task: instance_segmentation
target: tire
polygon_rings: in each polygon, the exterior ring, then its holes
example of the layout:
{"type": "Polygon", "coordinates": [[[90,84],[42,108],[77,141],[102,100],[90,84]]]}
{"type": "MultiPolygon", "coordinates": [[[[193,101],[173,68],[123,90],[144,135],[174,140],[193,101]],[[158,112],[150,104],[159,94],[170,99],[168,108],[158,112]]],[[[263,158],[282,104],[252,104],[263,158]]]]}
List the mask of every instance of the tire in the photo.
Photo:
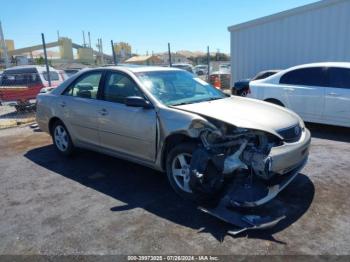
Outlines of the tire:
{"type": "Polygon", "coordinates": [[[183,198],[187,200],[196,200],[195,196],[189,186],[190,168],[190,161],[192,154],[196,148],[196,144],[192,143],[183,143],[176,146],[168,153],[166,163],[166,171],[169,182],[174,191],[183,198]],[[183,156],[187,166],[187,170],[180,162],[184,162],[181,156],[183,156]],[[174,169],[180,169],[177,172],[178,176],[174,173],[174,169]],[[184,183],[188,183],[186,187],[185,184],[182,185],[181,180],[184,183]],[[181,171],[181,173],[184,177],[179,176],[181,171]],[[182,161],[179,160],[182,159],[182,161]]]}
{"type": "Polygon", "coordinates": [[[54,124],[52,128],[52,136],[53,142],[58,152],[63,155],[68,156],[72,154],[74,150],[74,146],[71,139],[70,135],[67,129],[64,124],[60,121],[59,120],[54,123],[54,124]]]}

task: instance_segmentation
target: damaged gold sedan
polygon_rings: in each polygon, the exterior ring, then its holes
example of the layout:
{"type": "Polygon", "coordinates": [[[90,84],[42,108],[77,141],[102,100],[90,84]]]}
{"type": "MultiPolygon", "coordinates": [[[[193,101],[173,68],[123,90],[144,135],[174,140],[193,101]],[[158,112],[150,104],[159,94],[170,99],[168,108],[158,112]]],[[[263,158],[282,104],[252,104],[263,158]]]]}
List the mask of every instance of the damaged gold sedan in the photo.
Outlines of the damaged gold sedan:
{"type": "Polygon", "coordinates": [[[75,147],[87,148],[128,160],[166,172],[172,188],[182,197],[196,201],[201,210],[242,228],[242,230],[269,227],[274,225],[284,217],[261,216],[250,211],[270,201],[296,177],[307,161],[311,137],[300,117],[285,108],[261,101],[245,98],[228,96],[200,79],[185,71],[173,68],[149,67],[109,67],[82,71],[77,74],[49,93],[40,94],[37,99],[37,121],[42,130],[49,132],[58,151],[66,155],[72,153],[75,147]]]}

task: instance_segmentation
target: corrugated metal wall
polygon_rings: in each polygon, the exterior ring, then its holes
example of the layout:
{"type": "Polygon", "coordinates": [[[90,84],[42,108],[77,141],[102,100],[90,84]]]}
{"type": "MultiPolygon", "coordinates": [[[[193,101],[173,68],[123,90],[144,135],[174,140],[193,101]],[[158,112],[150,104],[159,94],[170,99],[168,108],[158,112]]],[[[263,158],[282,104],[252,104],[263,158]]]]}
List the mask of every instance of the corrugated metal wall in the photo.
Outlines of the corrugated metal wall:
{"type": "Polygon", "coordinates": [[[231,29],[231,59],[232,81],[236,81],[254,76],[258,72],[269,69],[282,69],[301,64],[313,62],[330,61],[350,61],[350,0],[345,1],[340,1],[334,4],[299,13],[262,23],[235,29],[231,29]]]}

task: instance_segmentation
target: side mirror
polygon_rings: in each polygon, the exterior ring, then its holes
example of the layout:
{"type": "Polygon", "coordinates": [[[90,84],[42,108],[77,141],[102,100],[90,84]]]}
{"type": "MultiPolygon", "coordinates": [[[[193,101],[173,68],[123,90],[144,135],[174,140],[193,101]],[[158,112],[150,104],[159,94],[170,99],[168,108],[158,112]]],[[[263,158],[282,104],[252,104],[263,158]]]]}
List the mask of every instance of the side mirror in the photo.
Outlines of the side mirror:
{"type": "Polygon", "coordinates": [[[150,109],[154,107],[153,106],[150,102],[143,98],[138,96],[130,96],[126,98],[125,103],[127,106],[136,107],[141,107],[146,109],[150,109]]]}

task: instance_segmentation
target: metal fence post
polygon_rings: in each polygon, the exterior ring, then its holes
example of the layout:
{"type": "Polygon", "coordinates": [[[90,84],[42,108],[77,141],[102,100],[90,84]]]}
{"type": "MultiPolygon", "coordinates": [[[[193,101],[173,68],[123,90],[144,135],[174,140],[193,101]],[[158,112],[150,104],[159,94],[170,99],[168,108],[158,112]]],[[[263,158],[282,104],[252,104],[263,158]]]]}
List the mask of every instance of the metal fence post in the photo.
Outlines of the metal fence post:
{"type": "Polygon", "coordinates": [[[44,52],[45,60],[47,75],[49,86],[50,88],[51,86],[51,78],[50,74],[48,61],[47,57],[46,46],[44,34],[42,32],[41,36],[42,34],[42,43],[44,52]]]}
{"type": "Polygon", "coordinates": [[[113,57],[114,65],[118,65],[117,64],[116,54],[115,53],[113,40],[111,40],[111,44],[113,57]]]}
{"type": "Polygon", "coordinates": [[[208,72],[207,70],[208,74],[208,81],[210,81],[210,57],[209,46],[207,46],[207,60],[208,72]]]}
{"type": "Polygon", "coordinates": [[[0,24],[0,34],[1,46],[3,50],[4,61],[5,63],[5,68],[8,68],[10,66],[9,61],[8,52],[5,40],[3,33],[1,21],[0,24]]]}
{"type": "Polygon", "coordinates": [[[170,44],[169,42],[168,44],[168,54],[169,62],[169,66],[172,67],[171,53],[170,44]]]}

